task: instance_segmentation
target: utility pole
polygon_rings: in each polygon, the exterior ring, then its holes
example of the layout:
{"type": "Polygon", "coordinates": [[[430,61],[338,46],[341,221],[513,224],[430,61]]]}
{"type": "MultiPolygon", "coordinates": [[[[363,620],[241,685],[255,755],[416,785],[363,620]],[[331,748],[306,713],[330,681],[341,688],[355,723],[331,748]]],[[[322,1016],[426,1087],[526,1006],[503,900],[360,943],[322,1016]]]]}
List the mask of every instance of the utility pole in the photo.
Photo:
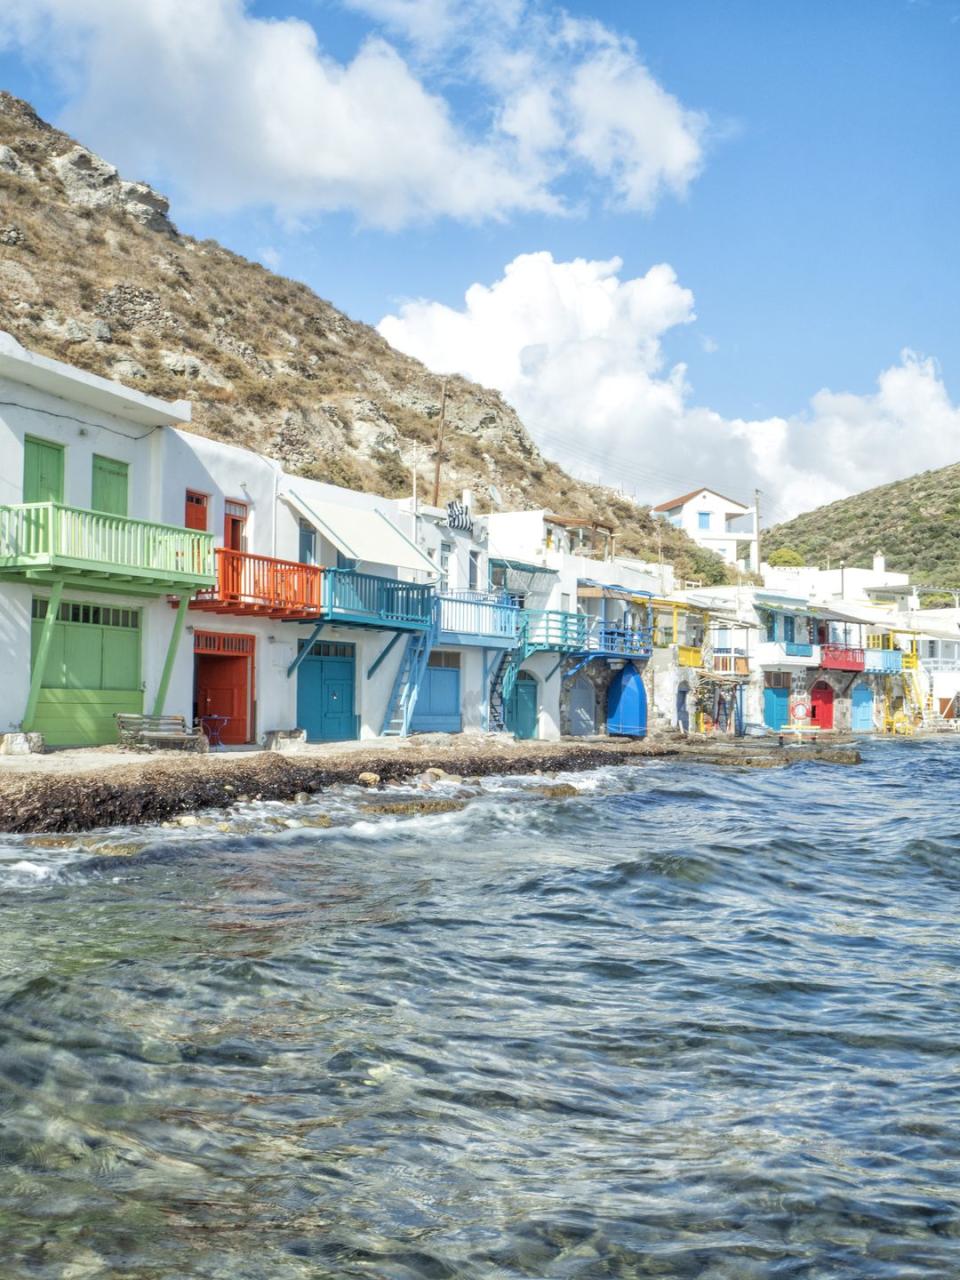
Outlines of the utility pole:
{"type": "Polygon", "coordinates": [[[761,572],[761,546],[760,523],[760,503],[761,491],[756,487],[754,491],[755,523],[756,570],[758,574],[761,572]]]}
{"type": "Polygon", "coordinates": [[[416,544],[418,540],[418,475],[419,449],[417,445],[414,445],[412,461],[412,511],[413,540],[416,544]]]}
{"type": "Polygon", "coordinates": [[[437,507],[439,503],[441,464],[445,425],[445,411],[447,388],[447,380],[445,377],[442,382],[441,401],[436,451],[433,498],[433,506],[437,507]]]}

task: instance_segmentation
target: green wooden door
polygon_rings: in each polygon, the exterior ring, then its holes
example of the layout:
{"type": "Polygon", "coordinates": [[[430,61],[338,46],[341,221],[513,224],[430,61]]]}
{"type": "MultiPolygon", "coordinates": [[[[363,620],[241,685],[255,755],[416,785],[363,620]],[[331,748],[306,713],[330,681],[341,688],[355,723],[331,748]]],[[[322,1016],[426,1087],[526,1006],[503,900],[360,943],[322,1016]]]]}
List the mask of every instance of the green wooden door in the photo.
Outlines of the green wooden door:
{"type": "Polygon", "coordinates": [[[24,442],[23,503],[46,502],[63,502],[64,452],[63,446],[44,440],[27,436],[24,442]]]}
{"type": "MultiPolygon", "coordinates": [[[[115,717],[117,712],[143,712],[143,695],[140,688],[140,613],[134,609],[64,601],[55,624],[43,676],[33,728],[42,733],[49,745],[103,745],[117,741],[115,717]]],[[[32,654],[35,662],[46,602],[34,600],[32,654]]]]}
{"type": "Polygon", "coordinates": [[[92,496],[91,507],[95,510],[125,517],[128,513],[128,464],[99,455],[93,455],[92,496]]]}

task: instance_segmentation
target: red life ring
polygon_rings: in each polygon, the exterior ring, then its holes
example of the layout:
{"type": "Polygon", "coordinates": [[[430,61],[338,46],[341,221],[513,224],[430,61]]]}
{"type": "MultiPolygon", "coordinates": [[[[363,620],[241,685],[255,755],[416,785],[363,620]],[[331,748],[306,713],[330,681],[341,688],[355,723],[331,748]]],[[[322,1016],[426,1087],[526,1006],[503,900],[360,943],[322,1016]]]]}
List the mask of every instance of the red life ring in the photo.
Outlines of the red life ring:
{"type": "Polygon", "coordinates": [[[791,716],[794,722],[805,720],[810,716],[810,708],[808,702],[804,699],[796,699],[791,706],[791,716]]]}

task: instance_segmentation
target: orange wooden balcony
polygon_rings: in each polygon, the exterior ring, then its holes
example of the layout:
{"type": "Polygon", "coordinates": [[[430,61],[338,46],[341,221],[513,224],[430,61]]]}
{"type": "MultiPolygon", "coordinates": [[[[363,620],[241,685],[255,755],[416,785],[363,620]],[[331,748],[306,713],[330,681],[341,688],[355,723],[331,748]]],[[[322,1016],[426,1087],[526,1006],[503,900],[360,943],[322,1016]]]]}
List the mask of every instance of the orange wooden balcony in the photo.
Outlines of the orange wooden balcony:
{"type": "Polygon", "coordinates": [[[259,615],[274,618],[316,618],[321,614],[322,567],[241,552],[218,548],[215,552],[216,562],[216,585],[199,591],[191,602],[191,607],[214,612],[242,615],[259,615]]]}

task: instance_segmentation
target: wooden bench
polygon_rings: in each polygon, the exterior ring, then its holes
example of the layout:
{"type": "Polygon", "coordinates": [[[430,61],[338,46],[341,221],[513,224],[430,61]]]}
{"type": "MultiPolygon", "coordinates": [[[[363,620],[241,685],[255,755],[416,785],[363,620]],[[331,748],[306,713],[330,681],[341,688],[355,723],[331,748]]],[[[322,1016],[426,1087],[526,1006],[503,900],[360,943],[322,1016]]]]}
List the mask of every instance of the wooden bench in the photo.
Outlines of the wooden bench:
{"type": "Polygon", "coordinates": [[[116,713],[119,743],[123,745],[147,750],[166,748],[177,748],[204,751],[208,750],[208,740],[200,728],[188,727],[185,717],[178,715],[154,715],[127,713],[116,713]]]}

